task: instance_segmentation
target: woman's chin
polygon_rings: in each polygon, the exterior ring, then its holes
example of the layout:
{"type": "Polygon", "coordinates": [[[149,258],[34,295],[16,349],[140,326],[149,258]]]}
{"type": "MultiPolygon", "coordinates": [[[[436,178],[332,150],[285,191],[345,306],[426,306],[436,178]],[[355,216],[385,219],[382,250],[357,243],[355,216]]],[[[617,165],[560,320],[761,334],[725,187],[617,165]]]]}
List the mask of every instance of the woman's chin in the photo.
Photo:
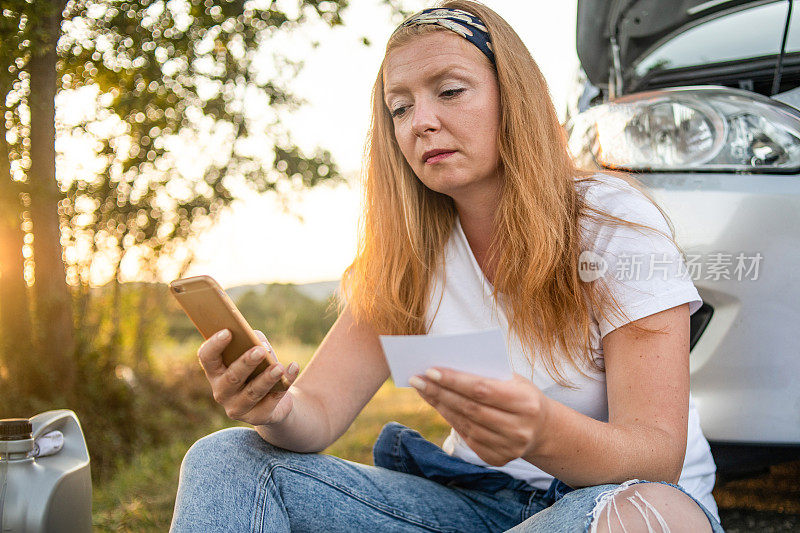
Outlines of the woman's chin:
{"type": "Polygon", "coordinates": [[[435,184],[425,185],[430,189],[436,192],[450,197],[457,196],[459,191],[463,190],[463,187],[449,183],[446,184],[436,183],[435,184]]]}
{"type": "Polygon", "coordinates": [[[464,196],[472,191],[476,191],[485,187],[486,183],[481,183],[481,180],[472,179],[461,177],[444,178],[438,177],[436,179],[422,180],[425,185],[430,189],[441,194],[443,194],[455,199],[460,196],[464,196]]]}
{"type": "Polygon", "coordinates": [[[466,188],[473,184],[474,180],[463,176],[441,175],[431,176],[429,175],[419,179],[430,189],[445,195],[450,195],[466,188]]]}

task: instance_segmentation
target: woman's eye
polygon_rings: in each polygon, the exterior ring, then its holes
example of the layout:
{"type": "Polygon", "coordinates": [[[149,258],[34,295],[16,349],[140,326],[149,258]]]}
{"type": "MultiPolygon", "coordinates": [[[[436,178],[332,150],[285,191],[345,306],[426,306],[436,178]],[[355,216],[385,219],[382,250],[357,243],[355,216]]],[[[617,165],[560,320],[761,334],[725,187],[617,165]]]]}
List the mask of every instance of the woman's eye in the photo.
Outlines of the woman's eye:
{"type": "Polygon", "coordinates": [[[406,108],[407,107],[398,107],[391,111],[391,113],[390,113],[393,118],[396,117],[400,116],[405,112],[406,108]]]}
{"type": "Polygon", "coordinates": [[[453,89],[449,89],[442,92],[441,95],[447,97],[454,97],[461,93],[466,89],[462,88],[455,88],[453,89]]]}
{"type": "MultiPolygon", "coordinates": [[[[453,98],[457,96],[466,90],[465,88],[455,88],[442,91],[440,95],[446,98],[453,98]]],[[[408,108],[408,106],[400,106],[390,111],[391,118],[394,118],[402,116],[408,108]]]]}

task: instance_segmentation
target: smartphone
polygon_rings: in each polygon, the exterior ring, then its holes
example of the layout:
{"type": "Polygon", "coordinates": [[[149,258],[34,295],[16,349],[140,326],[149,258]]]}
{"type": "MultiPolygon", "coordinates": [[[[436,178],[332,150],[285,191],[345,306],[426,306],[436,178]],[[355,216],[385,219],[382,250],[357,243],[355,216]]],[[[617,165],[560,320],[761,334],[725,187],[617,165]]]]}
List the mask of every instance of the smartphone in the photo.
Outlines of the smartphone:
{"type": "MultiPolygon", "coordinates": [[[[169,286],[171,292],[187,315],[206,340],[222,329],[228,329],[232,335],[231,340],[222,353],[222,361],[227,367],[248,350],[262,343],[230,298],[214,279],[209,276],[202,275],[172,281],[169,286]]],[[[259,364],[245,381],[247,383],[272,365],[279,363],[271,349],[267,349],[266,359],[259,364]]],[[[290,385],[285,376],[281,376],[281,380],[273,386],[272,391],[286,391],[290,385]]]]}

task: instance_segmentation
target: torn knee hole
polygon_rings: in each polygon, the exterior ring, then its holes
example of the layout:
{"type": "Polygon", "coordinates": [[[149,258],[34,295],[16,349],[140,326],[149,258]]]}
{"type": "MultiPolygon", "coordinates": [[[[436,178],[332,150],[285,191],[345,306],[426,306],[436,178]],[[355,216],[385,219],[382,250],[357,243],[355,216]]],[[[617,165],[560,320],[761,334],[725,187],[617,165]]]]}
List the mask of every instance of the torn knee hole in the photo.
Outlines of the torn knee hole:
{"type": "Polygon", "coordinates": [[[622,532],[627,533],[641,532],[654,533],[676,533],[680,531],[710,531],[709,522],[700,508],[691,498],[679,490],[664,484],[650,483],[642,483],[632,480],[599,495],[596,499],[596,505],[590,514],[592,518],[590,533],[622,532]]]}
{"type": "Polygon", "coordinates": [[[637,486],[617,488],[609,497],[598,503],[593,512],[592,533],[643,531],[650,533],[670,533],[670,529],[660,511],[647,498],[637,486]]]}

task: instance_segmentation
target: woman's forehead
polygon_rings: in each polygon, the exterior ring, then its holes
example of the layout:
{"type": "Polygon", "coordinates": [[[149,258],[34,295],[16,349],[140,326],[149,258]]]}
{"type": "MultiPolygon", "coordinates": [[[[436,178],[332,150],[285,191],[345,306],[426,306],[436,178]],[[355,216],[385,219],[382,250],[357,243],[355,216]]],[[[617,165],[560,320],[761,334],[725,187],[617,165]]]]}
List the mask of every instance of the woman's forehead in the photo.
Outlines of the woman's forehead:
{"type": "Polygon", "coordinates": [[[438,31],[417,37],[410,42],[393,49],[385,57],[383,71],[384,93],[388,95],[403,89],[408,82],[430,79],[445,76],[449,73],[480,76],[484,70],[489,71],[490,67],[484,55],[473,45],[461,37],[449,32],[438,31]]]}

